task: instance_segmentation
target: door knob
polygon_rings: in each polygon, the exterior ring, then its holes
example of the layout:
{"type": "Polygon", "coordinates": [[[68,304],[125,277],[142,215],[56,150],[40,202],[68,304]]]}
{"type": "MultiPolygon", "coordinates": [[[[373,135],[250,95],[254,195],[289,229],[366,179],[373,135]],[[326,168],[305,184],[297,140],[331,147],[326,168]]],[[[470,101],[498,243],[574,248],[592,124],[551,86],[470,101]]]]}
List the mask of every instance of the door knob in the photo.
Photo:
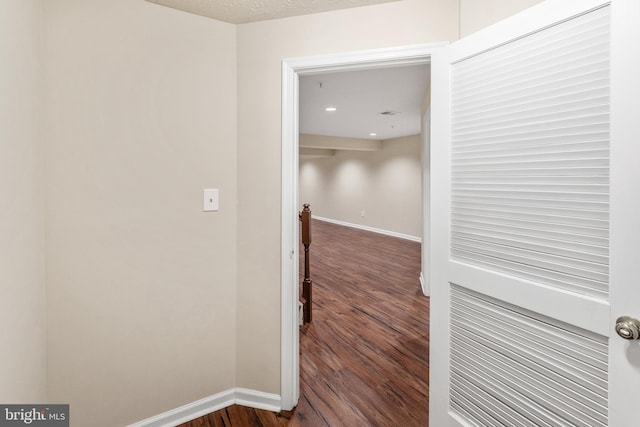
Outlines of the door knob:
{"type": "Polygon", "coordinates": [[[629,340],[635,340],[640,339],[640,321],[630,317],[626,316],[622,316],[617,319],[615,329],[617,333],[621,338],[629,340]]]}

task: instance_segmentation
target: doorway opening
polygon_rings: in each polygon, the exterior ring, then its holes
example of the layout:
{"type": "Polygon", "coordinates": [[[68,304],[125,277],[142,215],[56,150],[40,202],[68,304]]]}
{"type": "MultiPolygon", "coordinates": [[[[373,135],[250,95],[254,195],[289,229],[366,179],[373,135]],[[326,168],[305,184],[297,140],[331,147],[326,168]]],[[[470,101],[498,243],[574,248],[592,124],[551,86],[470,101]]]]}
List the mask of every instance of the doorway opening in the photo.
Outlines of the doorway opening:
{"type": "Polygon", "coordinates": [[[316,219],[420,242],[422,234],[422,118],[429,104],[430,65],[424,64],[305,75],[299,76],[299,202],[311,204],[316,219]]]}
{"type": "MultiPolygon", "coordinates": [[[[281,408],[288,411],[296,406],[299,396],[299,365],[298,286],[299,274],[298,259],[299,232],[298,228],[299,192],[299,76],[327,73],[337,71],[348,71],[423,64],[429,64],[432,53],[443,44],[431,44],[324,56],[288,59],[282,61],[282,121],[282,251],[281,358],[281,408]]],[[[423,223],[428,222],[429,215],[428,204],[428,193],[423,190],[423,223]]],[[[424,249],[429,237],[422,236],[423,254],[429,254],[424,249]]]]}

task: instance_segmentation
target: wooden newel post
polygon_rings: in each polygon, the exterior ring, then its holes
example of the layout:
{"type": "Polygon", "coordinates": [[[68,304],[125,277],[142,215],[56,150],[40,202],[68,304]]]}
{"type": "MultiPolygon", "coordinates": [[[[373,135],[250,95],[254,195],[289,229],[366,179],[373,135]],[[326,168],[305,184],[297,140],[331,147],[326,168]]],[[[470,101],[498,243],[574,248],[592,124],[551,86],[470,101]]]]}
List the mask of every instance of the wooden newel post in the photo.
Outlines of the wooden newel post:
{"type": "Polygon", "coordinates": [[[302,212],[300,213],[301,227],[301,237],[304,248],[304,277],[302,290],[303,308],[303,323],[308,323],[312,321],[312,282],[310,275],[309,249],[311,242],[311,211],[308,204],[304,204],[302,212]]]}

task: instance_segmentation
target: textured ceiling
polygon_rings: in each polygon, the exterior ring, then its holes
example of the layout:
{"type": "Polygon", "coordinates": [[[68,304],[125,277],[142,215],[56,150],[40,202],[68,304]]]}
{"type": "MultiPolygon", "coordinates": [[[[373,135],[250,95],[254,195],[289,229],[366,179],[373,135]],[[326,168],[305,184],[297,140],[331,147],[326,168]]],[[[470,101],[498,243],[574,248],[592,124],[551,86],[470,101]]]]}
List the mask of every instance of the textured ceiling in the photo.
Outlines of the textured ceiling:
{"type": "Polygon", "coordinates": [[[376,4],[387,3],[401,0],[147,0],[147,1],[192,13],[235,24],[253,22],[329,11],[376,4]]]}

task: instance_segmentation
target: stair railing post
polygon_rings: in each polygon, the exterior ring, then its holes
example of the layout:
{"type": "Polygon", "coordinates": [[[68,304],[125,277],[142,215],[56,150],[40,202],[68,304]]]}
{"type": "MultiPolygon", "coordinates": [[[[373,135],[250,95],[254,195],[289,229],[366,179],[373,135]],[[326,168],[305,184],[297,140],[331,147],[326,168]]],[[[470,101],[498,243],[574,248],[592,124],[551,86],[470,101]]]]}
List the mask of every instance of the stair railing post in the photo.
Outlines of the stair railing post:
{"type": "Polygon", "coordinates": [[[301,237],[304,248],[304,277],[302,289],[303,307],[303,323],[308,323],[312,321],[312,281],[310,275],[309,248],[311,244],[311,212],[309,204],[304,204],[303,209],[300,214],[301,226],[301,237]]]}

